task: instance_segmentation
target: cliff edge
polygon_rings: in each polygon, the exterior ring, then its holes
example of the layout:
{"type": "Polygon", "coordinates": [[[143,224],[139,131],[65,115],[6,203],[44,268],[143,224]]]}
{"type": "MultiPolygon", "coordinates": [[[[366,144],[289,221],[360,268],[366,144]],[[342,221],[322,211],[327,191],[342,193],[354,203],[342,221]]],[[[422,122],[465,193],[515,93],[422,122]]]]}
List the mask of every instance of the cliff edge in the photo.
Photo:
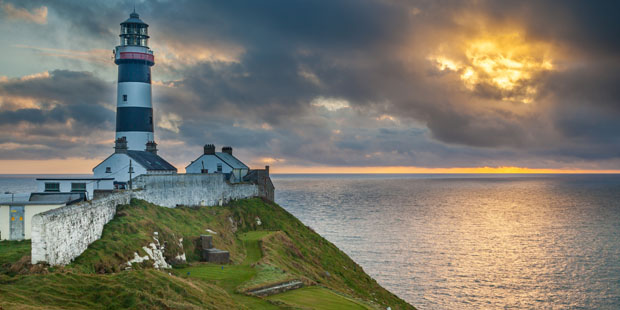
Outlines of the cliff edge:
{"type": "Polygon", "coordinates": [[[106,225],[101,238],[90,245],[86,251],[65,267],[51,267],[43,265],[30,265],[28,257],[17,258],[29,254],[28,242],[3,242],[0,246],[0,309],[212,309],[388,309],[415,309],[413,307],[383,288],[344,253],[275,203],[258,198],[233,201],[224,206],[163,208],[141,200],[132,199],[130,203],[118,207],[115,218],[106,225]],[[204,262],[202,236],[209,235],[213,247],[229,253],[231,262],[225,264],[204,262]]]}

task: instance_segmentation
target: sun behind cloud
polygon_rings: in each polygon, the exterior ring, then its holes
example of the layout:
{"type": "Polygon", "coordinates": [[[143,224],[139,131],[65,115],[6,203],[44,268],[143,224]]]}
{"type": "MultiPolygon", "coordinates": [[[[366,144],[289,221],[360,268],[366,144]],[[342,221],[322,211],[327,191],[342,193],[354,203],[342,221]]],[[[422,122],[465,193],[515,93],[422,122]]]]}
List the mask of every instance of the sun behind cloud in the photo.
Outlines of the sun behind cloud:
{"type": "Polygon", "coordinates": [[[433,54],[428,56],[428,60],[432,62],[439,71],[449,72],[458,76],[465,88],[471,91],[478,91],[482,89],[497,95],[501,100],[525,103],[532,103],[538,91],[537,80],[541,75],[555,69],[551,55],[552,48],[550,44],[528,40],[518,31],[501,31],[494,33],[486,33],[467,39],[462,40],[460,44],[444,44],[433,54]]]}

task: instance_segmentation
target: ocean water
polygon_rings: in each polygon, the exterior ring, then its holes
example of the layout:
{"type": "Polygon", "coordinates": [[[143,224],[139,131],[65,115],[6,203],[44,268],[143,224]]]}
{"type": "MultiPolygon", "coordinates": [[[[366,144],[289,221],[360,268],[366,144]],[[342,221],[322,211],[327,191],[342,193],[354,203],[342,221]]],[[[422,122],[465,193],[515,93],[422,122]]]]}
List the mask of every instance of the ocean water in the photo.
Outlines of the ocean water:
{"type": "Polygon", "coordinates": [[[426,176],[275,176],[276,201],[302,221],[346,252],[383,286],[420,309],[620,309],[620,176],[599,175],[577,176],[426,176]]]}
{"type": "MultiPolygon", "coordinates": [[[[420,309],[620,309],[620,175],[481,176],[471,175],[370,175],[342,176],[320,175],[273,175],[273,181],[276,187],[276,201],[306,224],[335,244],[357,262],[383,286],[420,309]]],[[[35,190],[34,176],[0,176],[0,193],[35,190]]]]}

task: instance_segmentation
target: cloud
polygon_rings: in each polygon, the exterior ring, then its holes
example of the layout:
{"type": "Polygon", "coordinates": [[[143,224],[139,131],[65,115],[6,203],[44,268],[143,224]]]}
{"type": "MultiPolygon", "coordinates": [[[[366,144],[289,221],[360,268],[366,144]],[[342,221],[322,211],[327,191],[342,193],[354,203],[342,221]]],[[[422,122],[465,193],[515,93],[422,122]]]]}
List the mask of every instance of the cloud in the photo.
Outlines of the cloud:
{"type": "Polygon", "coordinates": [[[111,62],[112,52],[108,49],[95,49],[87,51],[81,51],[72,49],[68,49],[48,48],[32,46],[18,44],[13,46],[17,48],[33,50],[44,56],[61,57],[61,58],[74,59],[85,60],[90,62],[108,64],[109,66],[111,62]]]}
{"type": "Polygon", "coordinates": [[[10,147],[0,148],[0,159],[36,159],[65,158],[78,155],[86,158],[99,157],[101,151],[111,147],[103,142],[112,141],[113,133],[114,112],[111,108],[110,94],[113,90],[110,83],[101,80],[89,73],[57,70],[0,81],[0,95],[2,108],[0,112],[0,143],[10,147]],[[107,135],[111,139],[104,139],[107,135]]]}
{"type": "MultiPolygon", "coordinates": [[[[461,166],[611,167],[619,163],[620,127],[614,120],[620,116],[618,85],[620,81],[617,4],[576,1],[555,2],[491,1],[365,1],[343,0],[330,2],[286,1],[259,2],[235,1],[142,2],[138,7],[142,18],[151,25],[149,29],[157,63],[153,68],[153,93],[158,138],[171,144],[160,143],[161,152],[176,162],[192,161],[205,143],[232,144],[243,159],[264,158],[289,165],[386,166],[414,165],[434,167],[461,166]],[[178,153],[179,146],[197,153],[178,153]]],[[[80,117],[93,123],[99,131],[112,130],[114,103],[113,80],[104,81],[99,74],[71,71],[49,71],[49,76],[0,80],[3,113],[24,131],[43,138],[45,130],[61,130],[64,142],[81,124],[80,117]]],[[[89,39],[87,51],[103,51],[117,44],[118,23],[126,18],[130,4],[125,1],[83,4],[77,1],[61,0],[48,3],[32,1],[31,7],[47,6],[75,36],[89,39]]],[[[90,57],[98,53],[72,54],[63,46],[41,49],[28,44],[28,49],[61,57],[90,57]]],[[[32,138],[33,145],[46,145],[56,151],[38,156],[65,156],[50,140],[32,138]]],[[[6,136],[6,143],[21,143],[6,136]]],[[[90,150],[102,147],[96,142],[90,150]]]]}
{"type": "Polygon", "coordinates": [[[13,4],[9,3],[4,3],[0,2],[0,7],[4,12],[7,17],[11,19],[23,20],[34,23],[39,24],[47,24],[48,8],[45,6],[34,8],[30,11],[24,8],[16,8],[13,4]]]}

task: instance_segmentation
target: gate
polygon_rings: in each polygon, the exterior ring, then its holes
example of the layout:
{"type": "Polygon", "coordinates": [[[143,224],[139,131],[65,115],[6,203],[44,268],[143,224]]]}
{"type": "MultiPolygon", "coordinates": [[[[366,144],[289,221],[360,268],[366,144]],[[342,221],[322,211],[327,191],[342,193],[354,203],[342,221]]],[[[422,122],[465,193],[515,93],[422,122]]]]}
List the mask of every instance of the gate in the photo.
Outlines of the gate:
{"type": "Polygon", "coordinates": [[[24,206],[10,206],[10,240],[23,240],[25,236],[24,213],[24,206]]]}

